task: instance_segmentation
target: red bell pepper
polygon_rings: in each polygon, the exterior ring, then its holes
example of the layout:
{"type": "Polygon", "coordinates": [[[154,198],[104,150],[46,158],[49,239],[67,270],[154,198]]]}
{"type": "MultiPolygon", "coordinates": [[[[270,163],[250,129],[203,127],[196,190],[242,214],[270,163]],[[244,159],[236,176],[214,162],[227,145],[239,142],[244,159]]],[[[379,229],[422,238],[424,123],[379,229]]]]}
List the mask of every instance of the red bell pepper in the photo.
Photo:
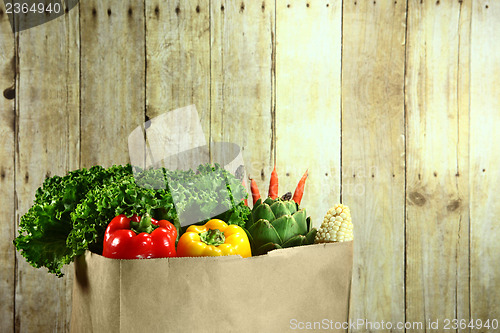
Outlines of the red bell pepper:
{"type": "Polygon", "coordinates": [[[147,215],[141,218],[136,215],[129,218],[122,214],[112,219],[105,232],[103,246],[103,256],[110,258],[121,259],[151,258],[174,257],[176,256],[175,242],[177,237],[177,230],[173,224],[166,220],[156,220],[147,215]]]}

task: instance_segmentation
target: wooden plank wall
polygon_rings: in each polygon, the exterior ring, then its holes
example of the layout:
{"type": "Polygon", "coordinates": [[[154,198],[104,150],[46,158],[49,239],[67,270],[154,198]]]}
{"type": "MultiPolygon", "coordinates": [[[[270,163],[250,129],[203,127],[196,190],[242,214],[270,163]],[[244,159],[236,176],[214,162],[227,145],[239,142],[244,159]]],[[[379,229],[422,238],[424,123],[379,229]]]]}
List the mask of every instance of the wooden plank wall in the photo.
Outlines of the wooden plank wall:
{"type": "Polygon", "coordinates": [[[499,87],[500,73],[500,44],[495,36],[500,26],[500,2],[474,1],[472,8],[472,17],[470,45],[470,139],[470,157],[469,161],[470,175],[470,264],[470,305],[471,317],[478,318],[500,318],[500,296],[498,291],[500,284],[500,275],[497,269],[499,263],[500,243],[498,239],[498,229],[496,225],[497,216],[500,211],[500,202],[494,199],[499,197],[494,193],[500,182],[500,154],[498,153],[500,113],[500,91],[499,87]]]}
{"type": "MultiPolygon", "coordinates": [[[[467,98],[468,63],[470,34],[467,15],[471,15],[466,2],[421,3],[414,1],[409,3],[407,50],[406,92],[407,108],[406,128],[407,170],[406,246],[407,252],[406,291],[406,314],[409,321],[457,318],[469,318],[468,255],[469,239],[468,192],[468,125],[469,113],[467,98]]],[[[415,331],[425,332],[424,328],[415,331]]]]}
{"type": "Polygon", "coordinates": [[[88,167],[95,165],[109,166],[128,162],[128,136],[132,130],[144,122],[145,88],[145,30],[144,3],[136,0],[118,1],[87,1],[81,1],[79,8],[80,16],[81,53],[80,58],[81,75],[80,79],[81,103],[80,113],[81,121],[81,167],[88,167]],[[109,150],[112,145],[120,148],[109,150]]]}
{"type": "Polygon", "coordinates": [[[276,157],[282,191],[293,190],[304,172],[309,169],[308,185],[302,203],[316,225],[320,225],[327,210],[340,199],[340,147],[341,143],[340,126],[341,30],[341,4],[330,1],[282,1],[276,2],[276,123],[275,127],[276,137],[276,157]]]}
{"type": "Polygon", "coordinates": [[[355,239],[355,250],[356,264],[353,271],[353,280],[351,317],[374,322],[390,317],[392,322],[404,322],[405,316],[404,278],[405,258],[404,214],[405,202],[404,78],[405,60],[405,31],[406,3],[402,1],[392,2],[345,1],[343,15],[342,91],[342,201],[351,207],[353,218],[356,222],[355,239]],[[392,281],[388,285],[380,281],[392,281]]]}
{"type": "Polygon", "coordinates": [[[270,1],[248,1],[244,2],[224,0],[210,1],[211,51],[211,96],[210,139],[216,141],[233,142],[241,146],[247,168],[246,174],[256,180],[261,190],[266,190],[275,157],[274,142],[274,126],[275,119],[274,62],[275,4],[270,1]]]}
{"type": "MultiPolygon", "coordinates": [[[[355,228],[355,250],[350,319],[374,322],[410,322],[408,329],[351,327],[350,332],[443,332],[444,319],[500,320],[499,232],[494,223],[500,211],[496,193],[500,180],[499,136],[500,116],[500,48],[497,33],[500,29],[500,3],[495,1],[373,0],[289,0],[236,1],[228,0],[108,0],[84,0],[66,15],[36,28],[13,34],[1,0],[0,7],[0,147],[0,332],[67,332],[71,307],[72,268],[62,280],[30,267],[11,245],[19,219],[29,208],[35,191],[45,177],[96,164],[108,165],[128,162],[127,137],[134,128],[167,111],[192,104],[197,106],[206,140],[235,142],[241,146],[248,176],[255,178],[264,193],[275,162],[280,176],[280,193],[293,189],[305,169],[309,168],[309,177],[303,202],[317,227],[327,209],[340,200],[351,207],[355,228]],[[428,321],[440,321],[440,329],[427,328],[428,321]]],[[[496,332],[492,329],[476,329],[465,326],[454,330],[460,332],[496,332]]]]}
{"type": "MultiPolygon", "coordinates": [[[[29,209],[34,196],[35,184],[41,184],[46,176],[63,175],[69,170],[79,167],[80,136],[79,87],[79,34],[78,11],[72,11],[59,19],[53,20],[36,28],[23,31],[16,35],[16,131],[15,170],[16,220],[29,209]]],[[[32,331],[66,331],[69,327],[72,280],[70,273],[66,279],[59,279],[41,270],[35,270],[17,254],[15,277],[15,331],[25,332],[32,331]]]]}
{"type": "Polygon", "coordinates": [[[2,2],[0,8],[0,89],[3,93],[0,97],[0,205],[0,257],[0,293],[0,331],[10,332],[14,330],[15,297],[16,257],[12,239],[15,234],[16,225],[15,212],[16,207],[15,194],[15,154],[16,110],[15,106],[16,66],[15,46],[16,42],[11,30],[8,17],[5,13],[5,8],[2,2]]]}

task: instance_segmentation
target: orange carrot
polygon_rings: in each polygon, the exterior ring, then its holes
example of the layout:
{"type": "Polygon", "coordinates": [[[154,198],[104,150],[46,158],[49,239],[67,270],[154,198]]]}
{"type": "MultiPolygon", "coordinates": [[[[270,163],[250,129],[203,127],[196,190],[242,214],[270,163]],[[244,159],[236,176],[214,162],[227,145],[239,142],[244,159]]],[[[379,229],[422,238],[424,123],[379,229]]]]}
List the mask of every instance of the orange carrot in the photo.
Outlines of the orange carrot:
{"type": "MultiPolygon", "coordinates": [[[[242,183],[243,187],[247,188],[246,187],[246,184],[243,178],[242,183]]],[[[246,197],[244,200],[245,205],[248,206],[248,202],[246,197]]]]}
{"type": "Polygon", "coordinates": [[[253,201],[254,206],[259,198],[260,200],[260,193],[258,189],[256,181],[253,179],[251,179],[251,190],[253,201]]]}
{"type": "Polygon", "coordinates": [[[292,199],[294,201],[298,204],[300,205],[300,203],[302,199],[303,194],[306,180],[308,175],[308,170],[306,170],[306,171],[300,180],[297,186],[292,199]]]}
{"type": "Polygon", "coordinates": [[[275,164],[273,171],[272,171],[270,179],[269,192],[268,196],[272,198],[273,200],[277,198],[278,196],[278,178],[276,170],[276,166],[275,164]]]}

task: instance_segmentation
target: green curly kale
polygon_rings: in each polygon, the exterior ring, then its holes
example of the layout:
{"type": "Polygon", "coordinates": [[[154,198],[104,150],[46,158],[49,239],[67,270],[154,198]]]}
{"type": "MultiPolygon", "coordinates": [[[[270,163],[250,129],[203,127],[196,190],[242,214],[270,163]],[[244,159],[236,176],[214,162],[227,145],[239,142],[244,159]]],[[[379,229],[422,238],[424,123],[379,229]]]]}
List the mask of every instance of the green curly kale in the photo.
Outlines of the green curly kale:
{"type": "Polygon", "coordinates": [[[62,277],[61,267],[71,262],[74,256],[73,249],[67,246],[66,240],[73,229],[71,214],[85,197],[86,193],[96,187],[106,185],[125,175],[132,175],[132,170],[130,166],[114,166],[106,170],[98,165],[89,169],[83,169],[72,171],[63,177],[56,176],[46,179],[41,187],[37,189],[33,206],[20,218],[19,235],[14,241],[17,250],[35,267],[47,266],[48,271],[62,277]]]}
{"type": "Polygon", "coordinates": [[[96,253],[101,253],[104,234],[107,225],[116,215],[123,214],[127,216],[149,214],[157,219],[168,219],[181,231],[180,224],[204,222],[210,218],[219,218],[229,223],[244,226],[250,214],[250,209],[242,202],[247,196],[246,190],[238,179],[217,165],[200,165],[196,171],[172,171],[163,169],[133,170],[130,165],[116,166],[106,169],[100,166],[72,171],[63,177],[56,176],[46,179],[41,187],[36,191],[34,204],[25,215],[21,217],[18,236],[14,241],[15,246],[33,267],[47,267],[50,272],[63,277],[61,270],[64,265],[72,262],[75,257],[84,253],[88,249],[96,253]]]}

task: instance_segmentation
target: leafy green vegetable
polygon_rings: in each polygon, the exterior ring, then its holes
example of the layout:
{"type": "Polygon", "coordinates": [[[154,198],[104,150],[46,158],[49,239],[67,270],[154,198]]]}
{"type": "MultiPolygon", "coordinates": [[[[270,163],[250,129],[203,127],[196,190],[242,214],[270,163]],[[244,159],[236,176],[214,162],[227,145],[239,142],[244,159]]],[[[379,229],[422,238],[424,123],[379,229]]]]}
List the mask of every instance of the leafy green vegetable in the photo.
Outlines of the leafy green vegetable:
{"type": "Polygon", "coordinates": [[[73,228],[72,220],[70,215],[85,196],[87,192],[96,187],[108,184],[127,174],[132,176],[132,167],[128,166],[114,166],[108,169],[97,166],[87,169],[74,170],[63,177],[56,176],[46,179],[41,187],[36,190],[34,204],[26,214],[20,218],[19,235],[14,242],[17,249],[34,267],[47,267],[49,271],[62,277],[61,267],[73,261],[74,251],[66,245],[67,238],[73,228]]]}
{"type": "Polygon", "coordinates": [[[88,249],[101,254],[104,233],[108,224],[116,215],[123,214],[127,216],[149,214],[157,219],[168,219],[180,230],[180,221],[204,222],[213,217],[219,218],[229,223],[244,226],[250,214],[250,210],[242,201],[248,195],[238,179],[217,165],[200,165],[196,171],[172,171],[163,169],[133,170],[130,165],[116,166],[106,169],[99,166],[70,172],[64,177],[56,176],[46,179],[41,187],[36,191],[34,204],[26,214],[21,217],[19,235],[14,241],[16,247],[33,267],[47,267],[50,272],[62,277],[61,268],[88,249]]]}

